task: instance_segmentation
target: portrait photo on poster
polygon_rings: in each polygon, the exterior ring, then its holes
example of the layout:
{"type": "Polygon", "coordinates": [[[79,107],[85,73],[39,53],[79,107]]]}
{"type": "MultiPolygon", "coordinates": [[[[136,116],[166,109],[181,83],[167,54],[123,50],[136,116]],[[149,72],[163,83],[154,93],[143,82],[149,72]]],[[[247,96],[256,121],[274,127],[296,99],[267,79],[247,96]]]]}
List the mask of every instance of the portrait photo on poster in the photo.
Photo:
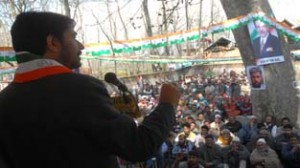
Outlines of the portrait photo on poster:
{"type": "Polygon", "coordinates": [[[263,66],[248,66],[246,67],[247,75],[247,76],[250,82],[250,85],[251,89],[256,90],[264,90],[266,89],[266,85],[265,82],[263,66]]]}
{"type": "Polygon", "coordinates": [[[249,22],[248,27],[252,44],[252,46],[254,53],[254,57],[256,60],[256,65],[263,65],[275,63],[282,62],[284,61],[284,57],[282,51],[282,50],[276,29],[268,25],[264,22],[260,20],[255,20],[257,21],[249,22]]]}

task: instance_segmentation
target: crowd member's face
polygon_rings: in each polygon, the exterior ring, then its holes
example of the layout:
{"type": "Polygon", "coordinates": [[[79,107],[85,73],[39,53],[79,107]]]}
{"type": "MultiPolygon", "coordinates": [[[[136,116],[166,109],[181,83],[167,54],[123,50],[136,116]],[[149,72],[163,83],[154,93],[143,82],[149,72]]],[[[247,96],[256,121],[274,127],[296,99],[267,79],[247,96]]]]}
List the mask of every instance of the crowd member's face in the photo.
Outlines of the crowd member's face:
{"type": "Polygon", "coordinates": [[[261,37],[266,37],[266,35],[267,35],[269,31],[269,27],[264,23],[260,21],[257,21],[255,22],[256,28],[261,37]]]}
{"type": "Polygon", "coordinates": [[[259,131],[259,135],[261,135],[263,137],[267,137],[269,134],[268,130],[264,129],[262,129],[259,131]]]}
{"type": "Polygon", "coordinates": [[[184,125],[183,131],[185,134],[189,134],[191,129],[185,126],[184,125]]]}
{"type": "Polygon", "coordinates": [[[213,139],[211,138],[205,138],[205,144],[209,147],[213,147],[214,143],[215,143],[213,139]]]}
{"type": "Polygon", "coordinates": [[[198,98],[201,99],[203,98],[203,95],[202,94],[198,94],[198,98]]]}
{"type": "Polygon", "coordinates": [[[232,147],[234,148],[238,148],[240,144],[240,142],[236,141],[232,141],[232,147]]]}
{"type": "Polygon", "coordinates": [[[203,119],[204,121],[204,115],[203,114],[199,114],[198,116],[198,120],[202,121],[203,119]]]}
{"type": "Polygon", "coordinates": [[[204,136],[208,135],[208,130],[204,128],[201,128],[201,135],[204,136]]]}
{"type": "Polygon", "coordinates": [[[61,46],[58,57],[57,58],[58,62],[62,63],[62,64],[71,69],[78,68],[81,66],[80,60],[81,50],[85,48],[84,47],[83,44],[76,40],[76,36],[77,34],[74,30],[73,28],[68,28],[70,29],[67,29],[63,36],[63,38],[61,42],[61,46]]]}
{"type": "Polygon", "coordinates": [[[219,117],[215,117],[214,121],[217,123],[219,123],[221,120],[221,118],[219,117]]]}
{"type": "Polygon", "coordinates": [[[236,122],[235,117],[231,116],[228,118],[228,119],[230,123],[235,123],[236,122]]]}
{"type": "Polygon", "coordinates": [[[196,127],[195,123],[194,123],[189,124],[191,125],[191,130],[192,130],[196,129],[196,127]]]}
{"type": "Polygon", "coordinates": [[[178,142],[182,144],[184,143],[186,139],[184,135],[180,135],[178,139],[178,142]]]}
{"type": "Polygon", "coordinates": [[[209,128],[210,128],[210,122],[209,121],[205,121],[204,124],[205,125],[209,128]]]}
{"type": "Polygon", "coordinates": [[[255,72],[251,74],[251,79],[253,87],[254,86],[259,86],[260,85],[262,81],[262,77],[260,73],[259,72],[255,72]]]}
{"type": "Polygon", "coordinates": [[[230,133],[227,132],[222,134],[224,139],[228,140],[229,138],[230,140],[230,133]]]}
{"type": "Polygon", "coordinates": [[[178,110],[176,115],[178,116],[182,115],[182,111],[180,110],[178,110]]]}
{"type": "Polygon", "coordinates": [[[195,105],[194,103],[191,107],[192,112],[193,111],[196,111],[197,109],[196,103],[195,105]]]}
{"type": "Polygon", "coordinates": [[[292,135],[292,129],[288,128],[284,128],[284,134],[288,136],[292,135]]]}
{"type": "Polygon", "coordinates": [[[177,111],[182,110],[182,106],[178,105],[177,107],[177,111]]]}
{"type": "Polygon", "coordinates": [[[188,162],[189,167],[193,167],[198,165],[198,157],[197,156],[189,155],[187,159],[187,164],[188,162]]]}
{"type": "Polygon", "coordinates": [[[260,151],[264,151],[266,149],[267,145],[266,144],[261,142],[257,142],[256,145],[257,150],[260,151]]]}
{"type": "Polygon", "coordinates": [[[272,117],[268,116],[267,116],[265,120],[267,124],[268,123],[271,123],[272,121],[272,117]]]}
{"type": "Polygon", "coordinates": [[[298,143],[299,145],[299,140],[295,137],[291,137],[290,140],[290,144],[293,146],[297,145],[298,143]]]}
{"type": "Polygon", "coordinates": [[[290,123],[289,120],[283,120],[282,122],[282,126],[284,126],[290,123]]]}
{"type": "Polygon", "coordinates": [[[255,118],[251,118],[250,121],[252,123],[256,123],[257,121],[257,119],[255,118]]]}

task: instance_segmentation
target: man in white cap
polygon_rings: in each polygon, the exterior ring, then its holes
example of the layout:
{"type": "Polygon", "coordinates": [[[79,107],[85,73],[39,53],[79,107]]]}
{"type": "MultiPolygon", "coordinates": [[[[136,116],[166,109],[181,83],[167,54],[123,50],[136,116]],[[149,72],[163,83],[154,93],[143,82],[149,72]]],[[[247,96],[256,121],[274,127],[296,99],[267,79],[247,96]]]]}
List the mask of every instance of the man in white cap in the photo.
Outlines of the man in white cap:
{"type": "Polygon", "coordinates": [[[247,164],[247,160],[248,160],[250,154],[248,150],[245,146],[241,144],[241,141],[239,137],[235,136],[231,142],[231,146],[230,144],[228,151],[225,154],[225,161],[228,165],[229,167],[233,167],[246,168],[247,164]]]}
{"type": "Polygon", "coordinates": [[[244,140],[244,144],[248,143],[251,139],[251,137],[252,137],[257,134],[258,130],[257,123],[258,125],[257,121],[257,117],[255,115],[251,115],[251,117],[250,115],[248,121],[242,124],[243,130],[244,130],[246,135],[245,134],[244,140]]]}
{"type": "Polygon", "coordinates": [[[256,146],[252,153],[250,155],[250,162],[253,167],[258,168],[281,168],[281,163],[276,152],[268,146],[265,139],[263,138],[259,138],[256,142],[256,146]]]}

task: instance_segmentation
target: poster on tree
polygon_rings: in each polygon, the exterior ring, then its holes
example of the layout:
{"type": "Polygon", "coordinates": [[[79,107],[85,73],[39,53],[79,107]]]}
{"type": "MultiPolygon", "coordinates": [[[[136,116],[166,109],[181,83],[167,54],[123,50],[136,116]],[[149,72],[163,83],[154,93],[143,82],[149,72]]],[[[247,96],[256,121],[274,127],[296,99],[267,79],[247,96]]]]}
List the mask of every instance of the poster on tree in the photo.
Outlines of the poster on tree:
{"type": "Polygon", "coordinates": [[[265,82],[263,66],[248,66],[246,67],[248,80],[250,81],[250,85],[252,90],[264,90],[266,89],[266,85],[265,82]]]}
{"type": "Polygon", "coordinates": [[[275,63],[282,62],[284,61],[284,57],[282,51],[280,43],[276,29],[275,29],[268,25],[264,22],[260,20],[255,20],[257,21],[249,22],[248,27],[252,44],[252,46],[254,53],[254,57],[256,61],[256,65],[263,65],[275,63]]]}

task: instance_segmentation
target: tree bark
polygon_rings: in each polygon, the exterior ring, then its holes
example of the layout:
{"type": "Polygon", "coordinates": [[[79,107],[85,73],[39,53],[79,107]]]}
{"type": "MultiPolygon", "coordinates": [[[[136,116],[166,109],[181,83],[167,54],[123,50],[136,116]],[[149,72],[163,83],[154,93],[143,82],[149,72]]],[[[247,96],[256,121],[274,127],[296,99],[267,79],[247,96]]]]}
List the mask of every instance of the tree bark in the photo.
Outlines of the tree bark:
{"type": "Polygon", "coordinates": [[[106,0],[106,6],[109,18],[107,19],[109,19],[109,23],[110,29],[113,39],[113,40],[117,39],[116,23],[114,19],[113,13],[111,11],[110,1],[108,0],[106,0]]]}
{"type": "Polygon", "coordinates": [[[152,27],[151,20],[148,8],[148,0],[143,0],[143,9],[145,17],[146,23],[146,32],[148,37],[152,37],[153,33],[152,31],[152,27]]]}
{"type": "Polygon", "coordinates": [[[65,15],[69,17],[71,17],[70,7],[69,2],[68,0],[64,0],[64,1],[65,15]]]}
{"type": "MultiPolygon", "coordinates": [[[[199,21],[198,25],[199,29],[199,37],[201,34],[202,22],[203,8],[203,0],[200,0],[199,7],[199,21]]],[[[198,55],[202,57],[202,38],[199,38],[198,43],[199,43],[198,48],[199,46],[198,51],[198,55]]]]}
{"type": "MultiPolygon", "coordinates": [[[[291,85],[296,79],[296,73],[293,66],[291,57],[290,52],[284,39],[282,35],[278,34],[281,42],[281,46],[284,56],[285,60],[284,62],[266,65],[263,66],[264,70],[266,86],[266,90],[251,90],[251,98],[253,105],[254,112],[255,112],[259,119],[264,117],[269,114],[274,116],[278,120],[285,116],[290,118],[292,122],[295,126],[299,128],[300,124],[299,115],[300,108],[299,107],[299,99],[297,96],[297,90],[291,85]]],[[[222,5],[224,9],[228,19],[247,14],[252,12],[261,11],[265,13],[269,16],[274,17],[272,10],[267,0],[238,0],[240,1],[232,0],[221,0],[222,5]]],[[[233,33],[237,43],[245,66],[255,65],[254,56],[253,58],[254,53],[251,44],[250,36],[248,30],[247,26],[242,26],[242,27],[235,29],[233,33]]]]}
{"type": "MultiPolygon", "coordinates": [[[[188,12],[189,14],[188,10],[189,4],[188,5],[188,0],[185,0],[185,12],[186,26],[186,28],[187,32],[190,28],[189,19],[189,17],[188,12]]],[[[186,43],[186,55],[189,56],[190,56],[190,49],[189,44],[190,44],[188,40],[186,43]]]]}
{"type": "MultiPolygon", "coordinates": [[[[161,1],[162,3],[163,12],[162,10],[163,14],[163,22],[162,24],[164,28],[163,27],[163,32],[165,35],[168,31],[168,21],[166,11],[166,6],[164,1],[161,1]]],[[[166,46],[164,47],[166,55],[169,56],[170,54],[170,52],[168,46],[166,46]]]]}
{"type": "Polygon", "coordinates": [[[16,18],[17,14],[16,7],[16,5],[13,0],[9,0],[8,4],[9,2],[9,6],[11,14],[11,18],[14,18],[12,19],[16,18]]]}
{"type": "Polygon", "coordinates": [[[120,20],[122,24],[124,30],[124,34],[125,40],[128,40],[129,39],[128,35],[128,31],[126,25],[122,16],[121,13],[118,0],[116,0],[117,5],[117,9],[120,20]]]}

